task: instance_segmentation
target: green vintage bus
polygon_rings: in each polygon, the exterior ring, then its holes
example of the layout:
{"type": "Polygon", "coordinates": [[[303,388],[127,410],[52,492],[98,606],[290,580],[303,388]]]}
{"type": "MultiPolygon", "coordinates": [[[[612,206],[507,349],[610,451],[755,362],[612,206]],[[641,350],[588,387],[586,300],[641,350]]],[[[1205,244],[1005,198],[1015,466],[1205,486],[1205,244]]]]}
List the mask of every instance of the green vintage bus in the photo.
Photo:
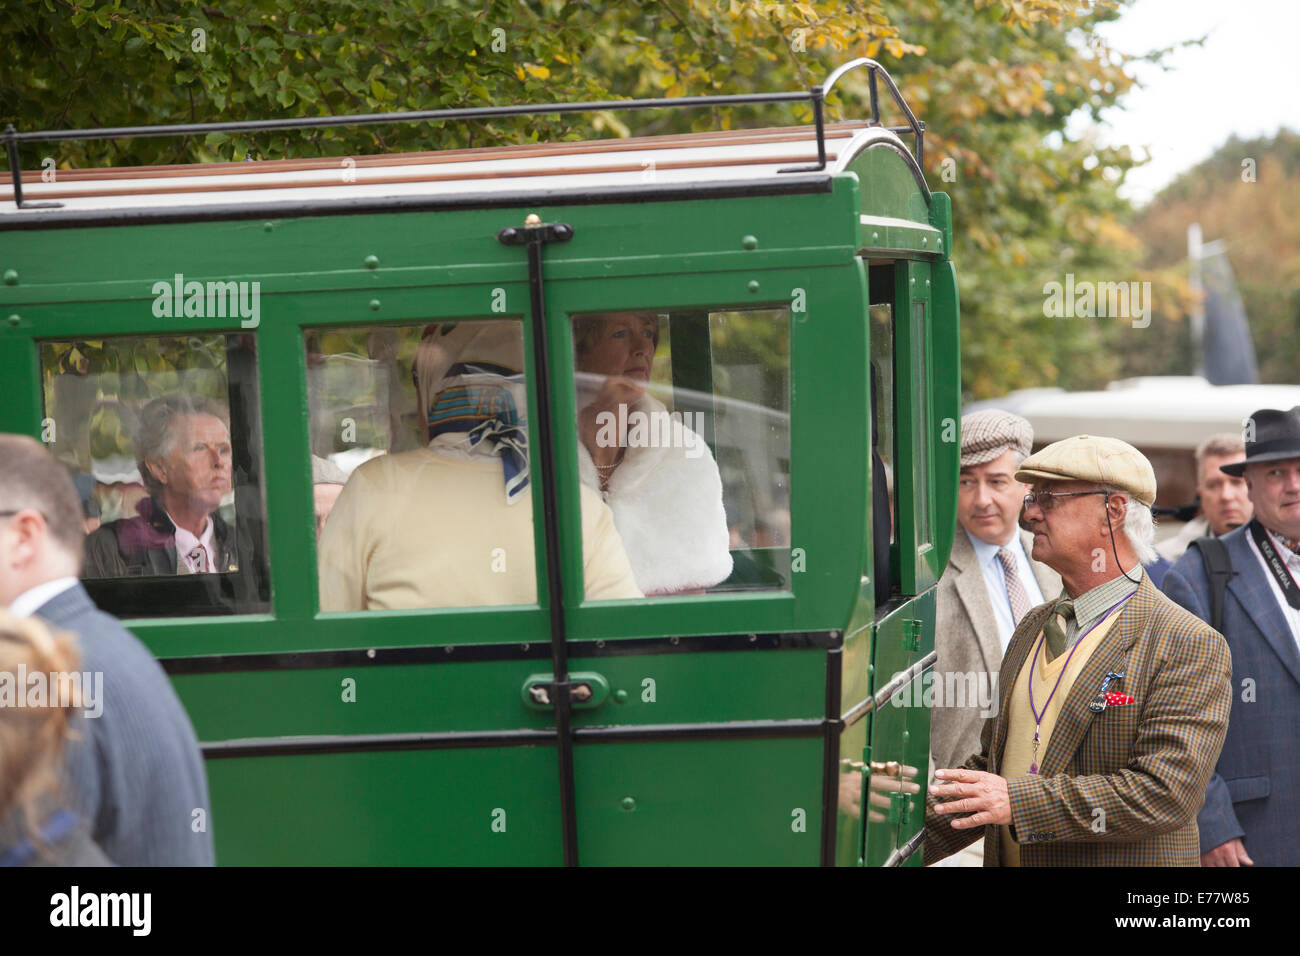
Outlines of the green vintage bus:
{"type": "Polygon", "coordinates": [[[923,128],[877,63],[856,59],[811,91],[113,130],[8,132],[13,183],[0,196],[1,430],[36,435],[73,471],[90,531],[131,519],[150,498],[133,448],[145,403],[178,392],[217,403],[230,430],[231,482],[216,511],[231,543],[208,573],[187,573],[171,547],[171,567],[87,568],[86,587],[153,650],[171,677],[203,744],[211,792],[210,822],[220,864],[726,864],[919,865],[930,715],[924,707],[895,706],[934,660],[935,585],[954,534],[959,415],[959,330],[949,197],[929,191],[922,173],[923,128]],[[486,541],[401,519],[402,501],[362,501],[390,516],[358,527],[478,566],[510,559],[534,576],[536,600],[324,609],[317,568],[321,484],[342,485],[364,461],[423,448],[431,433],[417,365],[430,332],[477,321],[504,324],[519,340],[526,400],[532,553],[500,555],[486,541]],[[587,599],[574,318],[650,313],[659,335],[648,388],[669,409],[690,413],[717,466],[732,573],[711,586],[659,597],[587,599]],[[810,103],[814,125],[393,155],[89,170],[37,169],[36,142],[473,118],[505,114],[709,107],[760,103],[810,103]],[[870,120],[825,123],[824,100],[848,70],[869,77],[870,120]],[[902,125],[882,123],[877,84],[883,82],[902,125]]]}

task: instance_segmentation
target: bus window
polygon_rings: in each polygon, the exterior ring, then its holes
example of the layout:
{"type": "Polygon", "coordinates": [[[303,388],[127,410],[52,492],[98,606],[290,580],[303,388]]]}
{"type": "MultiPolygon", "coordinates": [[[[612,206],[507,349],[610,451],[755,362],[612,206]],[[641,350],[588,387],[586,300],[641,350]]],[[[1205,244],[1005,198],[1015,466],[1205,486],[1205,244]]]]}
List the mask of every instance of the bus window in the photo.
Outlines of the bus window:
{"type": "Polygon", "coordinates": [[[40,346],[44,414],[43,429],[51,449],[71,471],[82,501],[87,536],[83,580],[98,606],[124,618],[254,613],[269,610],[269,588],[254,336],[245,333],[43,342],[40,346]]]}
{"type": "MultiPolygon", "coordinates": [[[[522,325],[514,319],[320,331],[307,334],[313,471],[333,468],[345,482],[327,515],[318,515],[322,527],[318,544],[320,609],[330,612],[537,604],[522,325]]],[[[611,521],[591,533],[593,553],[607,554],[609,596],[638,596],[611,521]]]]}
{"type": "MultiPolygon", "coordinates": [[[[573,318],[579,439],[579,477],[609,505],[640,589],[648,596],[703,593],[707,591],[790,589],[790,560],[789,309],[663,311],[654,309],[582,315],[573,318]]],[[[593,600],[589,581],[585,597],[593,600]]]]}
{"type": "Polygon", "coordinates": [[[894,336],[892,304],[876,303],[869,306],[871,399],[872,417],[873,521],[875,539],[873,553],[876,603],[881,606],[888,600],[894,586],[898,583],[892,555],[897,538],[896,515],[895,431],[894,336]]]}

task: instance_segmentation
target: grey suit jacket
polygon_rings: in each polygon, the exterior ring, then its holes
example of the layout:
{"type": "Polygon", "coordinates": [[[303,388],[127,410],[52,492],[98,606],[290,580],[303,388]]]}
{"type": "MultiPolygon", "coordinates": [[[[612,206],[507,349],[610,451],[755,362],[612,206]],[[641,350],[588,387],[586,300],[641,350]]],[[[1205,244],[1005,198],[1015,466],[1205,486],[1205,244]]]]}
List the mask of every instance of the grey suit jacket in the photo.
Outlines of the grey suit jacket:
{"type": "MultiPolygon", "coordinates": [[[[1234,571],[1224,598],[1223,634],[1232,657],[1232,704],[1227,736],[1198,819],[1203,853],[1239,837],[1256,865],[1300,866],[1300,734],[1300,650],[1263,569],[1250,546],[1248,525],[1222,536],[1234,571]]],[[[1167,596],[1200,618],[1209,621],[1209,584],[1200,551],[1190,548],[1166,575],[1162,587],[1167,596]]]]}
{"type": "MultiPolygon", "coordinates": [[[[958,524],[949,561],[938,585],[936,640],[937,661],[933,672],[936,687],[931,719],[931,752],[936,768],[961,767],[970,755],[980,751],[980,733],[984,720],[996,710],[999,697],[996,681],[1003,655],[994,613],[976,554],[963,528],[958,524]],[[973,674],[977,690],[988,694],[989,707],[981,707],[978,693],[966,695],[965,706],[955,707],[947,692],[950,685],[955,689],[959,679],[948,680],[947,674],[959,674],[968,692],[973,674]]],[[[1043,597],[1053,601],[1061,591],[1060,576],[1045,565],[1030,560],[1043,597]]],[[[1021,530],[1021,541],[1028,555],[1032,546],[1032,536],[1021,530]]]]}
{"type": "Polygon", "coordinates": [[[65,795],[69,805],[91,824],[91,835],[111,861],[124,866],[213,865],[214,854],[206,774],[193,727],[169,680],[154,656],[113,617],[98,610],[80,583],[49,600],[35,612],[57,632],[70,631],[78,637],[82,672],[102,673],[102,713],[97,717],[77,716],[72,723],[80,738],[69,745],[66,755],[65,795]]]}

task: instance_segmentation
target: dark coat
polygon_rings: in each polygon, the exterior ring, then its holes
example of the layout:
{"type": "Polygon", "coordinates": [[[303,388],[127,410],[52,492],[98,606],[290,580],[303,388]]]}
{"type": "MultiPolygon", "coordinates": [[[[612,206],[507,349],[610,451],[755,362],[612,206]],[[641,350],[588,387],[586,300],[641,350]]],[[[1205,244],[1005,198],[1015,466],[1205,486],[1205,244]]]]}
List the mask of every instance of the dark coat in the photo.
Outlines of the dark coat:
{"type": "MultiPolygon", "coordinates": [[[[86,538],[84,578],[108,578],[173,575],[177,574],[178,560],[175,544],[175,526],[168,517],[164,508],[154,499],[142,499],[137,506],[138,516],[114,521],[97,529],[86,538]]],[[[234,534],[230,526],[214,512],[211,516],[213,523],[213,541],[216,554],[214,571],[238,571],[238,561],[235,556],[234,534]]]]}
{"type": "Polygon", "coordinates": [[[78,734],[65,751],[66,778],[63,791],[69,807],[89,822],[93,839],[113,861],[123,866],[212,865],[214,856],[206,773],[194,729],[166,673],[151,652],[113,617],[100,611],[79,584],[52,598],[34,612],[56,631],[70,631],[77,636],[83,671],[102,674],[102,713],[97,717],[75,716],[71,727],[78,734]]]}
{"type": "MultiPolygon", "coordinates": [[[[1246,525],[1222,537],[1234,571],[1225,593],[1223,632],[1232,656],[1232,707],[1227,737],[1199,817],[1202,853],[1239,837],[1256,865],[1300,866],[1300,734],[1300,654],[1286,617],[1250,544],[1246,525]]],[[[1164,591],[1171,599],[1204,620],[1209,620],[1209,584],[1200,550],[1190,547],[1164,578],[1164,591]]]]}

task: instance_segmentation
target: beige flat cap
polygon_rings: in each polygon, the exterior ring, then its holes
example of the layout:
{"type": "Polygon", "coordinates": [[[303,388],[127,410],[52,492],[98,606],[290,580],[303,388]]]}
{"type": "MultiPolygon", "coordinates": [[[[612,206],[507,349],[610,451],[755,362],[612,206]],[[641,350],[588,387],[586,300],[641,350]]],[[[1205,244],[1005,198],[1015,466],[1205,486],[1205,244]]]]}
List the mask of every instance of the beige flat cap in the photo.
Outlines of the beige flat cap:
{"type": "Polygon", "coordinates": [[[990,409],[969,414],[963,417],[961,423],[961,448],[960,467],[965,468],[985,463],[998,457],[1008,450],[1018,451],[1021,455],[1028,456],[1032,447],[1032,427],[1028,421],[1014,414],[1000,410],[990,409]]]}
{"type": "Polygon", "coordinates": [[[1055,480],[1077,480],[1115,487],[1127,492],[1144,505],[1151,506],[1156,498],[1156,480],[1150,461],[1135,448],[1118,439],[1085,435],[1079,435],[1050,444],[1025,460],[1015,475],[1015,480],[1027,483],[1042,479],[1055,480]]]}

